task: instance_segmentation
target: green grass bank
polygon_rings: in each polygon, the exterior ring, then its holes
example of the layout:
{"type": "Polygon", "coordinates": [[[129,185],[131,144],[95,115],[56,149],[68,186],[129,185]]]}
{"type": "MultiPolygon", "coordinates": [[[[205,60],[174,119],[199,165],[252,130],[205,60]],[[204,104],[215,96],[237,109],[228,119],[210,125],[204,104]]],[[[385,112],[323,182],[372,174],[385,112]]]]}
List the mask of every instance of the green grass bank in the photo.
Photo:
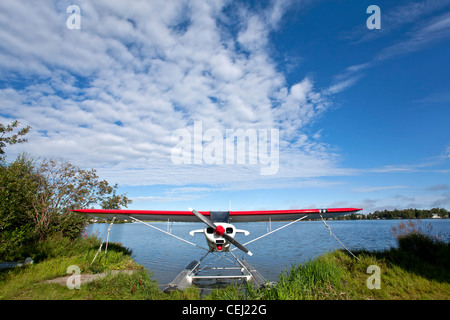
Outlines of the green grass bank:
{"type": "Polygon", "coordinates": [[[278,282],[273,288],[256,290],[250,285],[239,286],[235,285],[213,291],[205,296],[195,287],[182,291],[167,294],[162,292],[148,271],[133,261],[130,251],[118,244],[109,243],[107,255],[100,253],[92,265],[91,264],[100,244],[100,240],[95,237],[81,238],[73,241],[63,238],[54,238],[41,243],[33,251],[35,263],[24,267],[0,271],[0,299],[7,300],[120,300],[215,300],[219,299],[242,300],[450,300],[450,244],[432,236],[414,231],[403,234],[397,234],[398,247],[382,251],[354,251],[356,258],[345,251],[339,250],[327,253],[313,260],[291,266],[280,274],[278,282]],[[107,273],[106,277],[81,285],[80,289],[70,289],[65,285],[45,282],[48,280],[68,276],[67,269],[71,265],[79,267],[81,274],[107,273]],[[108,274],[112,270],[134,270],[130,273],[108,274]]]}

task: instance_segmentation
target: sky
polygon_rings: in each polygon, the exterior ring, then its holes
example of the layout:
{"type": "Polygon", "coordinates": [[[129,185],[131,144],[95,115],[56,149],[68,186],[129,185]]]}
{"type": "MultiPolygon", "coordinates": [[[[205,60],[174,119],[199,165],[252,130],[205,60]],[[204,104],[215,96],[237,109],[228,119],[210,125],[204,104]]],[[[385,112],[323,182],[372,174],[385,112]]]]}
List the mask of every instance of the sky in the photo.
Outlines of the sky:
{"type": "Polygon", "coordinates": [[[127,1],[111,0],[29,1],[1,0],[0,5],[0,123],[10,123],[15,120],[32,127],[27,143],[6,148],[8,162],[24,151],[41,159],[60,159],[86,169],[95,168],[101,178],[119,186],[119,191],[133,200],[130,209],[186,210],[191,207],[201,210],[239,210],[356,207],[367,213],[377,210],[438,207],[450,210],[450,62],[450,1],[363,1],[359,0],[331,1],[246,1],[216,0],[127,1]],[[232,134],[246,136],[248,140],[234,139],[232,134]],[[367,10],[374,4],[380,11],[367,10]]]}

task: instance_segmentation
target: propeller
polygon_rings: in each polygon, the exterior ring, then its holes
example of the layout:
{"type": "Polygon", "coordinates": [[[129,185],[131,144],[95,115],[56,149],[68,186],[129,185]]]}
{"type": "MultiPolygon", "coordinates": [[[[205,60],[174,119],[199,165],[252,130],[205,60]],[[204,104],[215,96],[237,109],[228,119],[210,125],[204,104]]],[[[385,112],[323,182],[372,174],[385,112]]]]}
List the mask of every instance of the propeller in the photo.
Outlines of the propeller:
{"type": "Polygon", "coordinates": [[[207,225],[213,229],[215,234],[224,238],[238,248],[249,255],[252,256],[252,252],[250,251],[227,233],[225,233],[225,229],[220,225],[216,226],[213,222],[204,216],[194,209],[190,208],[189,209],[190,211],[202,221],[207,225]]]}

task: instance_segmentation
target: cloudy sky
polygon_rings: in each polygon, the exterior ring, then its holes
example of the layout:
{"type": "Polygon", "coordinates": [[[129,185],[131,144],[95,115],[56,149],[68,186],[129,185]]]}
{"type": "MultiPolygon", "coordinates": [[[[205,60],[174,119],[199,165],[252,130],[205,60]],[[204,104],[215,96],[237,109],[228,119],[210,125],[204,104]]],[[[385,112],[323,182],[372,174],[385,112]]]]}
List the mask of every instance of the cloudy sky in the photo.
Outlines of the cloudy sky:
{"type": "Polygon", "coordinates": [[[244,209],[272,209],[340,207],[361,207],[367,213],[378,209],[450,207],[450,81],[450,1],[431,0],[417,1],[230,1],[177,1],[135,1],[111,0],[29,1],[1,0],[0,5],[0,122],[6,124],[16,119],[33,128],[28,143],[9,147],[6,151],[10,161],[23,151],[42,158],[59,158],[84,168],[96,168],[103,179],[119,184],[120,190],[134,200],[131,209],[185,209],[192,207],[203,210],[244,209]],[[277,168],[269,174],[262,174],[263,160],[257,152],[252,163],[249,145],[245,164],[225,161],[234,155],[225,149],[227,130],[257,132],[259,138],[275,129],[279,137],[265,142],[278,142],[267,150],[277,168]],[[187,140],[179,137],[178,132],[188,133],[192,139],[190,162],[178,163],[173,161],[174,150],[187,140]],[[207,162],[203,153],[214,140],[224,147],[223,161],[207,162]],[[372,14],[366,10],[373,3],[380,8],[381,29],[371,29],[366,25],[372,14]],[[200,149],[201,161],[193,161],[199,146],[194,143],[195,123],[201,124],[200,149]],[[68,10],[69,5],[77,5],[80,11],[68,10]],[[215,132],[216,136],[208,141],[207,132],[215,132]]]}

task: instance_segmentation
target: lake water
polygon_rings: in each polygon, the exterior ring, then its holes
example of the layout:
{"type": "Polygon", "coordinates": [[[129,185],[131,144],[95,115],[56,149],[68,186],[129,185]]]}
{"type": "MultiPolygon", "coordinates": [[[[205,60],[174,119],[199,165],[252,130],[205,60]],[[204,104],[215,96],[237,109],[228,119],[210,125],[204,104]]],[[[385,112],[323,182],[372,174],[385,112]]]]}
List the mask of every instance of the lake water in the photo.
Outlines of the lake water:
{"type": "MultiPolygon", "coordinates": [[[[253,256],[249,256],[236,249],[232,252],[240,258],[244,257],[254,268],[258,270],[267,281],[278,281],[279,274],[293,264],[309,260],[329,251],[343,248],[339,242],[332,236],[322,221],[300,221],[268,236],[252,243],[246,247],[253,252],[253,256]]],[[[153,273],[153,279],[158,281],[161,286],[168,284],[193,260],[198,260],[207,252],[183,242],[140,223],[128,223],[124,224],[114,224],[110,230],[109,242],[117,242],[132,250],[132,256],[135,261],[153,273]]],[[[392,226],[398,226],[401,220],[344,220],[326,222],[339,240],[350,250],[362,249],[371,250],[381,250],[397,246],[396,241],[391,230],[392,226]]],[[[189,231],[204,228],[203,223],[172,223],[170,227],[173,234],[207,249],[206,241],[203,234],[189,235],[189,231]]],[[[250,231],[250,235],[237,234],[236,238],[240,243],[245,243],[268,232],[269,224],[259,222],[257,223],[235,223],[236,228],[250,231]]],[[[429,224],[433,227],[432,233],[441,235],[446,241],[450,241],[450,219],[426,219],[421,222],[429,224]]],[[[89,234],[95,234],[103,239],[106,235],[109,224],[91,224],[86,227],[89,234]]],[[[151,224],[165,231],[168,231],[168,223],[158,222],[151,224]]],[[[286,222],[272,222],[271,229],[275,229],[286,224],[286,222]]]]}

